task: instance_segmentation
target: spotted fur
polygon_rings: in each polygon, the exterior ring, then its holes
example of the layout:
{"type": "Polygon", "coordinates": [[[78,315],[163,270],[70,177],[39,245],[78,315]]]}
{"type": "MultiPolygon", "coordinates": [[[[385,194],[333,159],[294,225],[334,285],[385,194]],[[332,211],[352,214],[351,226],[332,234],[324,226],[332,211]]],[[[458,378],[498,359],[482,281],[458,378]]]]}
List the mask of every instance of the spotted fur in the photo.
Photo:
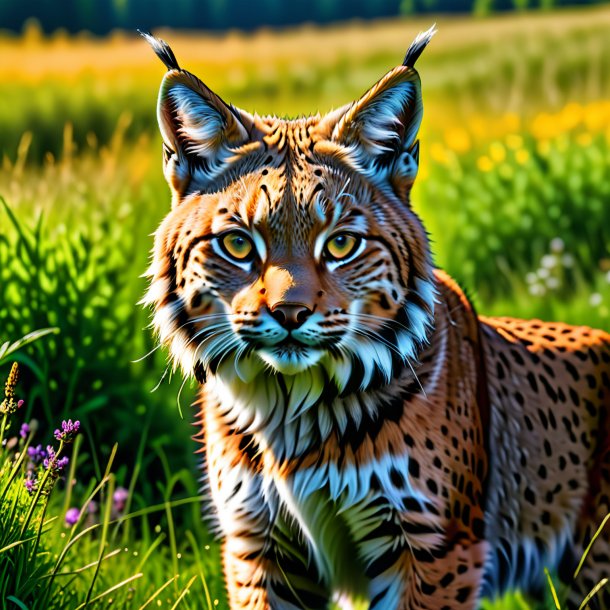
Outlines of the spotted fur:
{"type": "MultiPolygon", "coordinates": [[[[478,317],[466,296],[446,274],[433,268],[426,231],[408,202],[418,165],[417,133],[422,112],[420,79],[413,66],[433,31],[418,36],[402,64],[389,72],[359,100],[330,114],[291,120],[255,116],[227,104],[179,64],[165,42],[150,40],[168,68],[159,96],[158,117],[164,141],[164,166],[174,206],[156,233],[146,303],[154,308],[154,327],[178,366],[201,382],[199,419],[210,493],[217,510],[229,599],[232,610],[328,608],[330,601],[365,602],[372,610],[475,609],[481,598],[510,588],[541,589],[544,566],[569,576],[610,502],[609,408],[610,404],[610,336],[602,331],[534,321],[478,317]],[[352,249],[343,257],[336,258],[328,248],[335,238],[352,249]],[[227,249],[227,236],[246,252],[244,258],[227,249]]],[[[572,604],[608,570],[610,542],[604,534],[574,584],[572,604]]]]}

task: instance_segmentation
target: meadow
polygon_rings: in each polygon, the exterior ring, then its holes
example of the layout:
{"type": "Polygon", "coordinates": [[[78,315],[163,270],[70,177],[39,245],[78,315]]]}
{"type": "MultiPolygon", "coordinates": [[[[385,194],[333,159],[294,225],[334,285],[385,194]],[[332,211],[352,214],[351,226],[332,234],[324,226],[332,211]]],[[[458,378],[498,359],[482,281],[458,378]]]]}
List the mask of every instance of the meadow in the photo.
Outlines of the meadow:
{"type": "MultiPolygon", "coordinates": [[[[174,375],[148,329],[149,313],[137,305],[146,287],[143,279],[154,232],[170,203],[161,171],[161,146],[156,125],[154,100],[164,69],[140,37],[117,33],[106,39],[57,34],[44,39],[33,24],[20,37],[0,36],[0,155],[0,381],[8,378],[12,362],[19,362],[20,376],[13,393],[25,402],[3,415],[0,461],[0,596],[7,608],[204,608],[225,607],[217,545],[202,514],[207,512],[199,497],[197,442],[190,439],[196,414],[190,406],[194,390],[174,375]],[[50,443],[71,461],[51,476],[36,448],[50,443]],[[52,432],[68,419],[81,422],[75,441],[65,443],[52,432]],[[23,345],[11,344],[38,329],[50,329],[23,345]]],[[[608,7],[473,19],[438,20],[439,33],[419,63],[425,104],[420,175],[413,192],[413,203],[430,232],[437,264],[448,270],[465,287],[481,313],[539,317],[610,329],[610,48],[608,7]]],[[[156,32],[170,42],[180,62],[230,102],[252,111],[293,115],[336,107],[356,97],[398,61],[414,33],[429,26],[429,20],[396,20],[331,27],[212,36],[195,33],[156,32]]],[[[516,593],[486,608],[534,609],[516,593]]],[[[544,608],[556,607],[549,588],[544,608]]]]}

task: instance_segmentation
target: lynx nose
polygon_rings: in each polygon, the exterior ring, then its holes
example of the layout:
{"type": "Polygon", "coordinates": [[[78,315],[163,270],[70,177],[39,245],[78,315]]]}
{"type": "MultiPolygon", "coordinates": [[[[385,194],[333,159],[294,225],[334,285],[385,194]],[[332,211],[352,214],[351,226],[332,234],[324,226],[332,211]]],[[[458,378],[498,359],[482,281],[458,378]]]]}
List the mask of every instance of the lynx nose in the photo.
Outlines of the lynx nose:
{"type": "Polygon", "coordinates": [[[295,303],[283,303],[275,306],[270,311],[272,317],[276,320],[287,330],[295,330],[301,326],[313,312],[313,311],[303,304],[295,303]]]}

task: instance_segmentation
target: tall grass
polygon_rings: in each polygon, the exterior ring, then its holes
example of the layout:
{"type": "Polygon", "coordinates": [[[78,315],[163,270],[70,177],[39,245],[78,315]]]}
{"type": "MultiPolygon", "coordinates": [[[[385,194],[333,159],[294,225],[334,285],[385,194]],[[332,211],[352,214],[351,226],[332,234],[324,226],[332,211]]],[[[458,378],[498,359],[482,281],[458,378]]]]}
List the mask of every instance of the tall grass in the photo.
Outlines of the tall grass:
{"type": "MultiPolygon", "coordinates": [[[[176,414],[179,385],[169,374],[155,392],[150,392],[164,375],[167,357],[154,349],[146,314],[136,304],[142,295],[152,232],[166,212],[170,199],[160,171],[160,145],[154,115],[154,100],[162,68],[141,40],[117,37],[110,41],[25,38],[21,40],[0,39],[2,66],[0,121],[3,172],[0,179],[0,376],[8,374],[9,359],[20,362],[25,401],[19,417],[40,420],[35,443],[42,443],[62,418],[79,418],[83,431],[75,447],[70,475],[50,497],[37,549],[3,522],[1,515],[29,504],[22,488],[8,511],[0,511],[0,530],[12,539],[0,545],[0,564],[10,549],[29,548],[30,564],[19,560],[20,576],[13,584],[0,580],[0,590],[28,608],[76,607],[99,596],[97,604],[133,608],[162,605],[198,608],[224,604],[217,550],[201,521],[190,430],[189,391],[182,398],[185,421],[176,414]],[[112,486],[127,488],[130,506],[120,515],[113,513],[112,486]],[[54,328],[52,333],[17,350],[17,339],[37,328],[54,328]],[[80,522],[66,529],[67,508],[79,508],[80,522]],[[100,508],[90,513],[90,497],[100,508]]],[[[586,12],[446,24],[420,62],[426,103],[420,176],[414,190],[414,204],[431,232],[436,259],[467,287],[481,312],[556,319],[610,328],[610,227],[608,181],[609,149],[610,45],[606,33],[610,10],[597,9],[586,12]]],[[[337,106],[357,96],[398,60],[409,34],[428,23],[394,22],[282,33],[213,38],[167,35],[183,64],[199,74],[230,101],[251,110],[296,113],[337,106]]],[[[516,594],[488,608],[525,608],[528,604],[516,594]]],[[[18,438],[3,464],[13,464],[26,447],[18,438]]]]}
{"type": "MultiPolygon", "coordinates": [[[[75,609],[113,605],[120,608],[144,608],[150,605],[212,610],[223,595],[222,584],[219,579],[217,549],[199,519],[200,501],[190,472],[185,470],[169,472],[157,484],[164,501],[156,505],[133,508],[138,501],[129,491],[116,488],[115,464],[116,444],[101,476],[86,483],[77,477],[84,458],[80,453],[82,437],[78,436],[70,452],[80,422],[62,424],[50,445],[43,449],[34,426],[23,422],[21,403],[16,385],[18,366],[13,364],[0,409],[0,597],[3,607],[33,610],[75,609]],[[192,511],[187,525],[182,523],[180,537],[176,536],[176,517],[192,511]],[[189,495],[175,500],[175,487],[178,480],[183,483],[189,495]]],[[[135,486],[137,475],[133,475],[131,487],[135,486]]],[[[141,446],[148,440],[145,432],[141,446]]]]}
{"type": "MultiPolygon", "coordinates": [[[[510,18],[472,19],[439,19],[439,33],[418,64],[423,77],[428,130],[445,129],[473,112],[530,114],[544,108],[559,108],[567,102],[609,98],[610,94],[610,42],[606,33],[610,24],[610,10],[602,6],[544,14],[534,13],[510,18]]],[[[62,33],[48,40],[31,30],[22,38],[0,37],[0,52],[4,60],[0,69],[0,123],[2,130],[0,153],[14,160],[23,133],[33,133],[30,158],[42,161],[47,154],[61,155],[64,124],[72,124],[75,148],[80,151],[92,142],[108,145],[122,116],[127,112],[131,118],[125,134],[132,143],[143,134],[156,134],[154,101],[164,68],[139,36],[118,34],[105,41],[80,36],[69,40],[62,33]]],[[[342,27],[303,27],[277,33],[262,31],[250,36],[234,32],[226,37],[159,32],[171,43],[182,66],[196,73],[227,100],[254,112],[294,115],[328,110],[356,98],[386,71],[398,63],[417,30],[429,28],[433,17],[349,24],[342,27]]]]}
{"type": "MultiPolygon", "coordinates": [[[[118,131],[108,147],[92,149],[88,155],[73,156],[69,133],[64,136],[64,154],[58,162],[47,162],[44,166],[27,168],[21,156],[5,175],[0,188],[0,219],[3,229],[0,239],[0,326],[3,338],[20,337],[34,328],[56,327],[59,333],[46,341],[33,344],[15,356],[24,366],[24,382],[30,390],[27,416],[36,411],[48,427],[58,418],[79,417],[88,431],[86,447],[92,459],[87,474],[100,474],[100,463],[116,441],[120,445],[119,461],[134,461],[134,432],[151,420],[153,439],[174,454],[175,466],[196,468],[194,460],[183,448],[189,444],[191,415],[185,407],[186,421],[175,415],[179,381],[168,383],[171,374],[160,384],[165,368],[165,354],[155,351],[147,313],[137,305],[146,285],[140,276],[147,264],[151,233],[167,208],[167,191],[160,176],[153,177],[150,172],[151,144],[142,138],[142,155],[125,145],[118,131]]],[[[158,465],[141,480],[142,491],[151,502],[156,491],[148,481],[154,478],[158,465]]],[[[156,461],[150,452],[142,457],[145,472],[156,461]]],[[[189,389],[182,393],[185,406],[189,404],[189,389]]]]}
{"type": "MultiPolygon", "coordinates": [[[[481,135],[498,130],[503,121],[477,117],[461,126],[447,130],[443,138],[429,144],[429,165],[432,169],[415,194],[420,210],[435,241],[438,261],[468,287],[477,291],[486,307],[492,307],[497,298],[518,297],[519,286],[529,283],[528,306],[534,315],[551,316],[553,309],[541,310],[539,300],[563,302],[580,293],[586,302],[594,294],[606,295],[610,268],[610,185],[604,177],[610,162],[610,102],[597,101],[584,105],[570,103],[554,114],[541,113],[523,124],[513,116],[505,120],[506,132],[490,138],[481,135]],[[549,252],[552,243],[560,244],[557,256],[549,252]]],[[[583,317],[568,315],[568,319],[583,323],[590,314],[590,323],[607,326],[609,321],[607,313],[591,311],[583,317]]]]}

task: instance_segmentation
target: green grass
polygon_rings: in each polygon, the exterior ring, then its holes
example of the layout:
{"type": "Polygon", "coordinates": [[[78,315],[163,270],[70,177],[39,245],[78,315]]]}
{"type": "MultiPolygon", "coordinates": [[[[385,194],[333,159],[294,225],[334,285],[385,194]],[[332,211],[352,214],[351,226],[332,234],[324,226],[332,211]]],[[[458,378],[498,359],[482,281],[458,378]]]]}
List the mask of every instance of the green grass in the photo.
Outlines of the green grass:
{"type": "Polygon", "coordinates": [[[507,304],[506,312],[515,313],[514,301],[524,300],[518,296],[529,275],[539,270],[542,260],[549,266],[553,263],[548,256],[553,240],[561,242],[561,250],[552,268],[553,280],[537,282],[541,289],[530,293],[526,301],[518,307],[525,315],[552,318],[556,317],[577,323],[588,323],[607,327],[610,321],[607,308],[583,311],[579,304],[587,302],[593,294],[607,295],[610,245],[610,185],[604,176],[610,161],[610,144],[607,134],[561,133],[548,140],[539,140],[526,132],[506,136],[463,153],[446,152],[446,163],[434,163],[430,176],[415,192],[416,202],[435,243],[436,260],[464,285],[477,291],[486,311],[498,312],[498,299],[507,304]],[[514,142],[520,142],[516,150],[509,145],[514,142]]]}
{"type": "MultiPolygon", "coordinates": [[[[100,477],[87,483],[79,479],[79,472],[90,457],[81,451],[83,437],[78,435],[72,447],[72,439],[44,441],[34,427],[26,434],[20,435],[21,409],[4,410],[1,422],[0,446],[0,597],[3,601],[2,607],[38,610],[93,607],[143,608],[152,603],[157,607],[205,608],[212,610],[223,595],[223,586],[218,573],[218,549],[201,521],[201,502],[190,470],[170,469],[168,458],[159,450],[158,455],[163,464],[164,475],[156,484],[160,500],[157,505],[133,506],[141,503],[133,490],[136,486],[143,453],[148,444],[147,428],[143,432],[126,504],[118,504],[114,494],[116,490],[116,445],[112,450],[108,461],[100,477]],[[28,448],[48,443],[55,448],[57,459],[69,454],[71,463],[61,469],[46,467],[28,453],[28,448]],[[177,499],[173,497],[179,483],[188,493],[177,499]],[[69,523],[66,518],[71,506],[78,516],[69,523]],[[28,480],[35,482],[30,491],[24,484],[28,480]]],[[[13,405],[19,395],[18,386],[13,405]]]]}
{"type": "MultiPolygon", "coordinates": [[[[11,360],[20,362],[22,394],[26,401],[7,433],[15,444],[2,455],[0,491],[12,472],[6,467],[25,446],[16,433],[20,421],[39,420],[33,443],[47,443],[62,418],[80,419],[83,431],[72,452],[74,472],[49,495],[45,521],[38,519],[48,499],[42,498],[25,536],[9,516],[29,510],[31,499],[24,491],[25,461],[0,504],[0,597],[15,596],[12,608],[72,608],[103,594],[93,607],[139,608],[159,589],[149,606],[207,608],[216,600],[225,608],[217,547],[202,520],[191,426],[190,387],[182,391],[182,419],[177,404],[181,380],[163,378],[167,355],[154,349],[148,314],[137,305],[146,287],[143,279],[154,230],[169,207],[169,194],[160,171],[160,141],[155,127],[154,102],[161,69],[148,49],[130,41],[66,43],[72,61],[55,64],[64,42],[0,40],[7,64],[41,66],[42,75],[18,71],[1,82],[0,131],[3,169],[0,178],[0,340],[0,378],[6,376],[11,360]],[[71,529],[63,524],[67,508],[85,506],[94,489],[98,512],[71,529]],[[57,329],[14,352],[2,347],[39,328],[57,329]],[[112,488],[129,488],[128,515],[113,515],[112,488]]],[[[610,110],[594,102],[610,97],[610,43],[606,34],[610,10],[441,24],[441,33],[421,61],[427,111],[422,134],[422,169],[413,194],[414,204],[431,232],[436,260],[466,287],[481,313],[553,319],[610,329],[610,187],[605,175],[610,164],[610,110]]],[[[202,41],[176,36],[176,50],[189,66],[228,99],[249,109],[295,113],[338,105],[359,94],[397,60],[410,30],[426,24],[389,23],[361,30],[356,27],[202,41]],[[252,48],[266,59],[254,62],[252,48]]],[[[531,608],[517,593],[485,608],[531,608]]]]}
{"type": "MultiPolygon", "coordinates": [[[[437,19],[440,32],[417,64],[423,76],[427,128],[433,132],[473,113],[499,114],[507,111],[526,116],[541,109],[559,108],[569,100],[607,99],[610,95],[610,41],[606,33],[610,22],[610,9],[602,7],[486,19],[431,17],[351,24],[343,27],[301,28],[273,34],[263,31],[250,36],[237,33],[224,37],[163,32],[183,66],[194,72],[227,100],[250,111],[287,115],[321,112],[353,100],[400,60],[411,38],[437,19]]],[[[83,151],[93,142],[104,147],[111,142],[118,124],[130,117],[124,133],[130,143],[157,131],[154,103],[163,68],[145,42],[136,35],[117,35],[107,42],[87,39],[67,40],[62,33],[46,41],[30,30],[23,38],[0,37],[0,51],[4,59],[0,82],[2,135],[0,154],[14,160],[24,132],[33,134],[29,156],[41,162],[49,152],[56,158],[63,154],[64,124],[72,125],[74,150],[83,151]]]]}

